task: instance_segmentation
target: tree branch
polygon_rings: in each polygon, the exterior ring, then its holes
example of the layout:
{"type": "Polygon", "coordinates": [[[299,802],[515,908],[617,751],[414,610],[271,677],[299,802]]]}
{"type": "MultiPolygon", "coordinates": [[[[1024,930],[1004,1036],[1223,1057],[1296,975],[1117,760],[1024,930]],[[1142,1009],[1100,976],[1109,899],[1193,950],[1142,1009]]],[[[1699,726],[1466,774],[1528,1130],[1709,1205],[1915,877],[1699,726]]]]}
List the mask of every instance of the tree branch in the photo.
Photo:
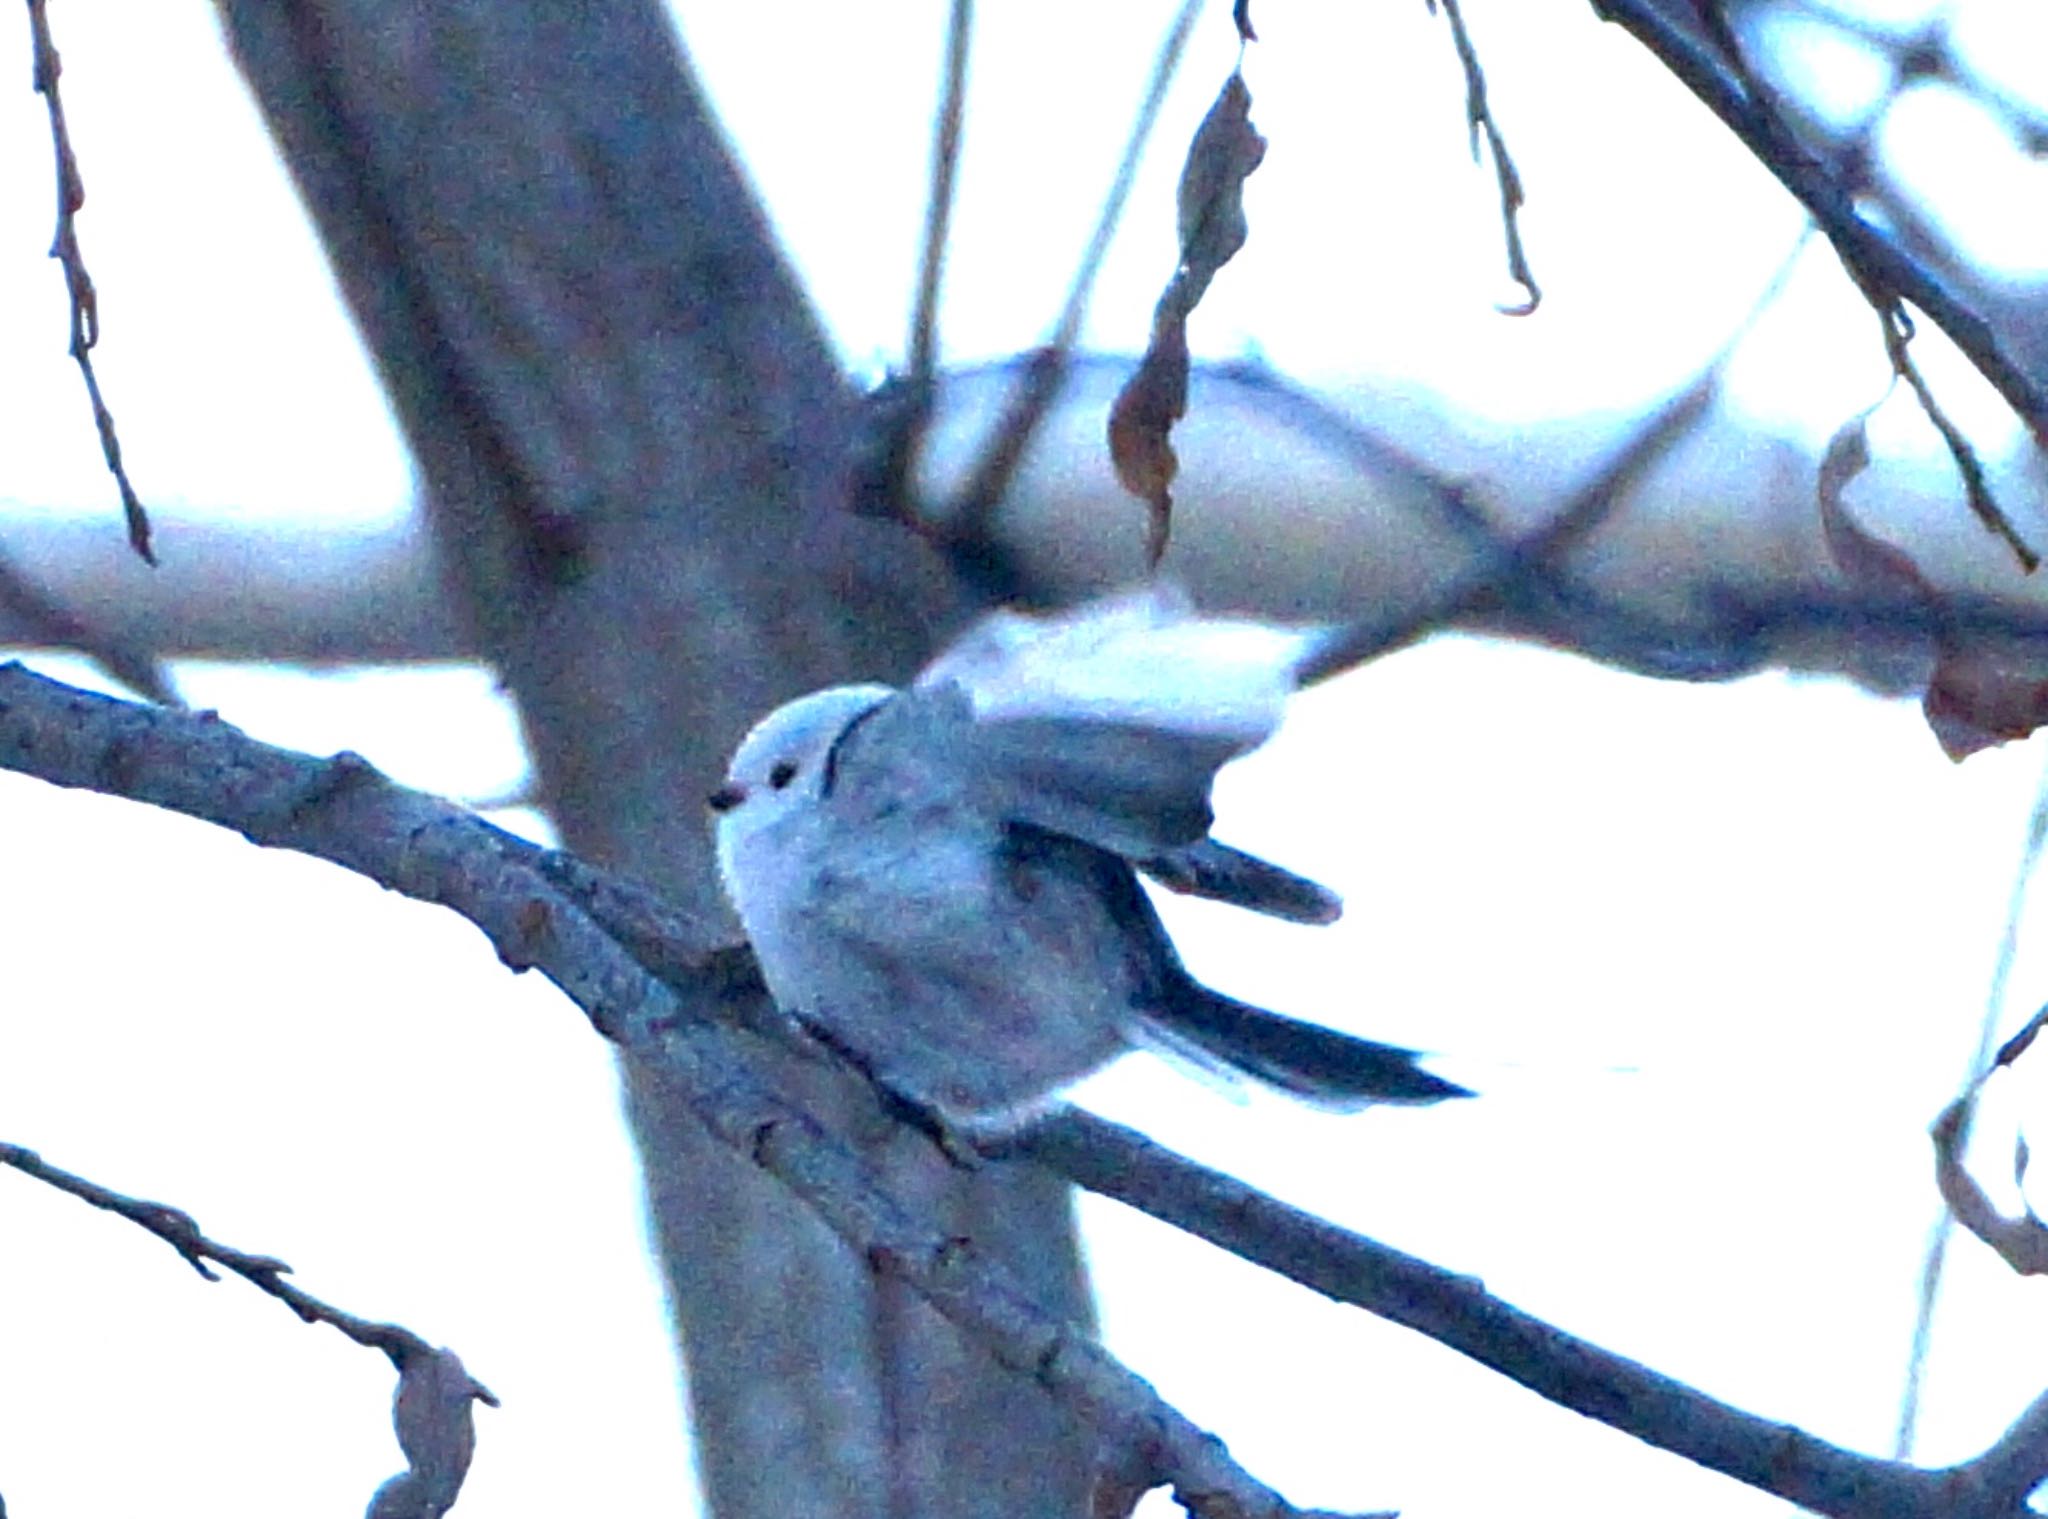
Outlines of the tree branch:
{"type": "Polygon", "coordinates": [[[401,1374],[393,1417],[409,1468],[383,1484],[370,1508],[373,1519],[436,1519],[457,1497],[474,1451],[473,1402],[499,1407],[497,1396],[470,1375],[454,1351],[437,1349],[403,1326],[366,1320],[325,1303],[285,1279],[291,1268],[277,1258],[252,1254],[212,1241],[184,1210],[126,1195],[52,1165],[25,1147],[0,1142],[0,1163],[134,1223],[171,1246],[204,1280],[220,1280],[209,1263],[218,1264],[289,1306],[303,1322],[328,1324],[357,1344],[382,1351],[401,1374]]]}
{"type": "MultiPolygon", "coordinates": [[[[322,759],[255,742],[218,718],[140,706],[70,688],[11,663],[0,666],[0,765],[60,785],[126,797],[232,828],[255,843],[325,858],[413,899],[450,907],[480,928],[509,968],[539,970],[577,1004],[602,1036],[658,1066],[713,1137],[781,1180],[877,1274],[910,1287],[999,1361],[1087,1417],[1117,1455],[1116,1468],[1149,1470],[1199,1516],[1287,1516],[1298,1512],[1231,1461],[1221,1442],[1187,1420],[1084,1333],[1040,1310],[1002,1262],[912,1214],[878,1181],[876,1170],[785,1097],[735,1031],[712,1020],[723,999],[743,995],[704,926],[673,914],[660,931],[680,937],[659,979],[621,947],[556,879],[598,881],[585,867],[542,866],[548,854],[447,802],[399,787],[353,753],[322,759]]],[[[647,900],[626,885],[608,909],[614,918],[647,913],[647,900]]]]}
{"type": "MultiPolygon", "coordinates": [[[[1856,213],[1851,187],[1841,174],[1806,151],[1749,70],[1724,23],[1708,26],[1709,35],[1720,32],[1719,59],[1652,0],[1594,0],[1595,13],[1627,30],[1729,127],[1749,150],[1807,210],[1837,250],[1848,274],[1884,324],[1886,349],[1896,371],[1912,385],[1925,406],[1932,401],[1904,347],[1912,328],[1900,302],[1910,302],[1928,315],[2001,393],[2040,443],[2048,448],[2048,389],[2009,352],[1994,328],[1951,289],[1942,277],[1856,213]]],[[[1973,453],[1938,408],[1928,411],[1963,473],[1973,509],[2031,571],[2039,558],[1985,491],[1973,453]]],[[[1702,0],[1707,17],[1719,19],[1716,0],[1702,0]]]]}
{"type": "MultiPolygon", "coordinates": [[[[349,753],[324,760],[258,743],[212,716],[149,708],[75,690],[11,664],[0,666],[0,768],[182,812],[238,831],[255,843],[325,858],[407,896],[455,909],[484,932],[508,967],[538,969],[575,1001],[601,1035],[658,1064],[708,1131],[795,1191],[876,1273],[909,1286],[1011,1368],[1086,1415],[1111,1444],[1118,1479],[1140,1470],[1169,1485],[1200,1514],[1283,1514],[1291,1511],[1090,1338],[1035,1307],[1001,1262],[907,1210],[860,1160],[793,1102],[730,1023],[773,1025],[751,957],[642,888],[507,834],[448,802],[403,789],[349,753]]],[[[2019,1519],[2027,1491],[2048,1472],[2048,1397],[2027,1412],[2002,1441],[1970,1463],[1932,1471],[1856,1454],[1742,1412],[1548,1325],[1487,1294],[1482,1285],[1334,1227],[1097,1119],[1063,1113],[1013,1144],[1036,1161],[1328,1295],[1418,1330],[1555,1401],[1718,1471],[1842,1519],[2019,1519]]]]}
{"type": "Polygon", "coordinates": [[[1328,1223],[1094,1116],[1067,1110],[1023,1134],[1015,1147],[1078,1182],[1318,1291],[1429,1336],[1552,1401],[1766,1492],[1839,1519],[2016,1519],[2028,1513],[2025,1497],[2048,1473],[2048,1393],[2030,1407],[1999,1442],[1969,1463],[1932,1470],[1850,1452],[1783,1424],[1756,1417],[1553,1327],[1487,1293],[1484,1285],[1328,1223]]]}

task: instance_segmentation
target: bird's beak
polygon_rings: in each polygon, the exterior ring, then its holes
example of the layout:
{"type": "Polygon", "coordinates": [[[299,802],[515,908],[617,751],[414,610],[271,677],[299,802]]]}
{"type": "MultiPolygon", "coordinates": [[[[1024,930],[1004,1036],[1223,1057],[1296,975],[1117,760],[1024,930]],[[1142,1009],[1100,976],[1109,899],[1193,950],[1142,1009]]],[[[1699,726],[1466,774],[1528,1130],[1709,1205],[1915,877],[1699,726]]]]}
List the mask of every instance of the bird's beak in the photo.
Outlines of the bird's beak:
{"type": "Polygon", "coordinates": [[[748,792],[744,786],[730,782],[721,786],[707,797],[707,805],[713,812],[722,814],[738,806],[747,798],[748,792]]]}

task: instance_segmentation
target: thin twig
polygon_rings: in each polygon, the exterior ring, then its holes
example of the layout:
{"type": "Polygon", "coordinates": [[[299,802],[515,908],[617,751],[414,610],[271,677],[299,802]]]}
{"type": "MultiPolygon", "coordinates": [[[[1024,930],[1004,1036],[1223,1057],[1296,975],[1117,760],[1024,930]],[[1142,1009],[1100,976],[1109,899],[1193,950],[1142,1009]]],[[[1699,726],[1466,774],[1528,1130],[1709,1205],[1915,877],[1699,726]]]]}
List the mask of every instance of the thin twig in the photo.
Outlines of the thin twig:
{"type": "MultiPolygon", "coordinates": [[[[1967,1069],[1965,1095],[1979,1083],[1991,1057],[1998,1021],[2003,1013],[2012,966],[2016,957],[2019,926],[2030,886],[2048,842],[2048,770],[2043,773],[2028,820],[2022,852],[2010,890],[2004,924],[1981,1019],[1976,1046],[1967,1069]]],[[[1926,1363],[1930,1349],[1933,1314],[1955,1224],[1953,1212],[1944,1205],[1931,1229],[1921,1276],[1912,1341],[1894,1446],[1895,1458],[1910,1459],[1915,1436],[1926,1363]]],[[[1974,1108],[1966,1106],[1959,1117],[1956,1144],[1958,1154],[1966,1146],[1974,1108]]]]}
{"type": "MultiPolygon", "coordinates": [[[[1031,356],[1024,374],[958,493],[942,517],[951,548],[989,558],[989,516],[1005,495],[1019,463],[1059,393],[1068,357],[1078,337],[1092,290],[1127,201],[1142,156],[1201,9],[1202,0],[1185,0],[1160,46],[1150,80],[1092,234],[1077,269],[1049,343],[1031,356]]],[[[1001,566],[991,565],[989,575],[999,579],[1001,566]]]]}
{"type": "Polygon", "coordinates": [[[1425,498],[1477,556],[1469,568],[1419,604],[1362,619],[1329,635],[1300,674],[1305,685],[1329,678],[1465,617],[1496,609],[1514,615],[1522,632],[1555,626],[1568,644],[1591,656],[1672,678],[1725,679],[1762,658],[1745,633],[1704,658],[1684,652],[1690,639],[1674,638],[1613,607],[1570,575],[1561,560],[1622,507],[1636,487],[1704,417],[1718,395],[1728,360],[1785,288],[1809,236],[1803,231],[1741,321],[1686,389],[1643,418],[1608,463],[1572,493],[1549,519],[1519,536],[1508,536],[1455,484],[1435,479],[1414,463],[1408,471],[1433,483],[1425,498]]]}
{"type": "MultiPolygon", "coordinates": [[[[1594,0],[1596,13],[1628,30],[1726,124],[1807,210],[1832,242],[1854,284],[1887,326],[1887,352],[1896,367],[1911,326],[1901,303],[1909,302],[1933,319],[2005,398],[2040,443],[2048,447],[2048,390],[2011,355],[1995,330],[1933,271],[1909,255],[1889,236],[1856,214],[1852,190],[1841,174],[1806,151],[1765,92],[1746,91],[1741,74],[1712,55],[1649,0],[1594,0]]],[[[1971,506],[2012,549],[2021,564],[2031,572],[2039,558],[1995,504],[1972,489],[1971,506]]],[[[1973,454],[1956,453],[1957,466],[1969,481],[1973,454]]],[[[1954,429],[1943,428],[1944,439],[1954,451],[1954,429]]]]}
{"type": "MultiPolygon", "coordinates": [[[[1894,373],[1907,381],[1922,409],[1943,440],[1963,480],[1969,506],[1986,528],[2005,541],[2020,563],[2031,572],[2040,559],[1996,503],[1977,452],[1937,402],[1909,349],[1914,327],[1899,300],[1882,301],[1868,284],[1861,286],[1879,318],[1884,346],[1894,373]]],[[[1753,107],[1758,122],[1767,131],[1773,153],[1781,158],[1808,157],[1772,89],[1756,74],[1720,0],[1694,0],[1695,13],[1753,107]]],[[[1895,74],[1887,99],[1893,98],[1903,83],[1903,74],[1895,74]]]]}
{"type": "Polygon", "coordinates": [[[965,83],[973,16],[973,0],[952,0],[947,36],[943,95],[934,123],[930,185],[919,272],[908,346],[908,378],[912,384],[929,391],[937,363],[937,311],[955,190],[964,116],[965,83]]]}
{"type": "Polygon", "coordinates": [[[2032,572],[2040,563],[2040,556],[2021,535],[1994,499],[1982,464],[1973,446],[1938,403],[1910,351],[1912,325],[1902,307],[1878,313],[1885,347],[1895,373],[1909,384],[1922,410],[1943,440],[1964,483],[1967,502],[1984,527],[2002,539],[2024,568],[2032,572]]]}
{"type": "Polygon", "coordinates": [[[846,505],[856,513],[884,517],[917,530],[922,523],[914,499],[916,467],[933,411],[939,343],[938,312],[963,133],[966,71],[970,48],[973,0],[952,0],[941,99],[934,119],[931,170],[919,271],[907,341],[905,371],[889,376],[865,398],[860,432],[848,459],[846,505]]]}
{"type": "MultiPolygon", "coordinates": [[[[321,1301],[284,1279],[292,1268],[274,1257],[253,1254],[210,1240],[187,1212],[169,1205],[128,1196],[46,1162],[35,1151],[9,1143],[0,1143],[0,1163],[135,1224],[170,1245],[200,1276],[209,1281],[221,1280],[211,1265],[219,1265],[290,1307],[303,1322],[328,1324],[359,1345],[385,1352],[396,1366],[407,1356],[432,1350],[425,1340],[399,1325],[369,1321],[321,1301]]],[[[495,1407],[498,1399],[480,1387],[478,1397],[495,1407]]]]}
{"type": "MultiPolygon", "coordinates": [[[[1528,292],[1525,302],[1500,308],[1507,315],[1528,315],[1538,309],[1542,296],[1526,257],[1519,226],[1519,211],[1526,201],[1522,181],[1489,104],[1484,72],[1464,21],[1459,0],[1441,0],[1466,82],[1466,111],[1471,151],[1476,162],[1479,156],[1480,135],[1483,130],[1497,179],[1510,276],[1528,292]]],[[[1438,0],[1428,0],[1434,11],[1438,0]]]]}
{"type": "Polygon", "coordinates": [[[125,470],[112,414],[105,404],[90,354],[99,337],[96,291],[80,250],[75,219],[85,200],[82,178],[69,136],[60,91],[61,61],[50,32],[44,0],[28,0],[33,59],[33,89],[45,99],[55,157],[57,201],[56,231],[49,256],[58,259],[65,277],[70,309],[70,352],[83,374],[106,464],[116,481],[121,497],[129,542],[134,552],[150,565],[156,565],[147,513],[125,470]]]}

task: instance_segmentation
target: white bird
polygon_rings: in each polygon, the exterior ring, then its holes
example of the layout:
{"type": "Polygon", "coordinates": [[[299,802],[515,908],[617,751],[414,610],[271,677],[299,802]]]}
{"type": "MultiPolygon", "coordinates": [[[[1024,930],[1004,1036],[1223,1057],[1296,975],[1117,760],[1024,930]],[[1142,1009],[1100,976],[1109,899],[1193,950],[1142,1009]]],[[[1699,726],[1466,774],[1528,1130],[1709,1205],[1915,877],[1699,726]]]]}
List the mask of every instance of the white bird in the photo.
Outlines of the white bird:
{"type": "Polygon", "coordinates": [[[1229,1067],[1325,1107],[1428,1102],[1468,1092],[1421,1069],[1415,1054],[1252,1007],[1201,985],[1184,968],[1136,877],[1298,921],[1331,922],[1342,906],[1327,889],[1208,838],[1215,772],[1272,734],[1313,636],[1245,621],[1197,617],[1180,594],[1157,585],[1046,619],[996,613],[947,650],[906,690],[867,684],[825,689],[779,707],[746,735],[712,804],[722,878],[778,1005],[810,1035],[852,1061],[886,1097],[949,1128],[994,1137],[1028,1124],[1070,1084],[1137,1044],[1229,1067]]]}

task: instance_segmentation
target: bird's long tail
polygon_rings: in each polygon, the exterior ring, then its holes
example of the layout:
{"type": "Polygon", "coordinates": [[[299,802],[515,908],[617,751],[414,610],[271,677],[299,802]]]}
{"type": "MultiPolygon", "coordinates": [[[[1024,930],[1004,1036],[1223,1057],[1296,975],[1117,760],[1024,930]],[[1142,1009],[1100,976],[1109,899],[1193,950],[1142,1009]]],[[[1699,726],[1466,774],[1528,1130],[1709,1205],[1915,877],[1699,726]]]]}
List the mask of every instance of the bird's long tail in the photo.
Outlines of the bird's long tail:
{"type": "Polygon", "coordinates": [[[1218,1062],[1312,1103],[1342,1110],[1378,1103],[1417,1104],[1474,1095],[1469,1089],[1435,1076],[1422,1067],[1417,1052],[1356,1037],[1247,1004],[1218,993],[1183,975],[1169,993],[1167,1006],[1143,1017],[1139,1035],[1172,1051],[1218,1062]]]}

